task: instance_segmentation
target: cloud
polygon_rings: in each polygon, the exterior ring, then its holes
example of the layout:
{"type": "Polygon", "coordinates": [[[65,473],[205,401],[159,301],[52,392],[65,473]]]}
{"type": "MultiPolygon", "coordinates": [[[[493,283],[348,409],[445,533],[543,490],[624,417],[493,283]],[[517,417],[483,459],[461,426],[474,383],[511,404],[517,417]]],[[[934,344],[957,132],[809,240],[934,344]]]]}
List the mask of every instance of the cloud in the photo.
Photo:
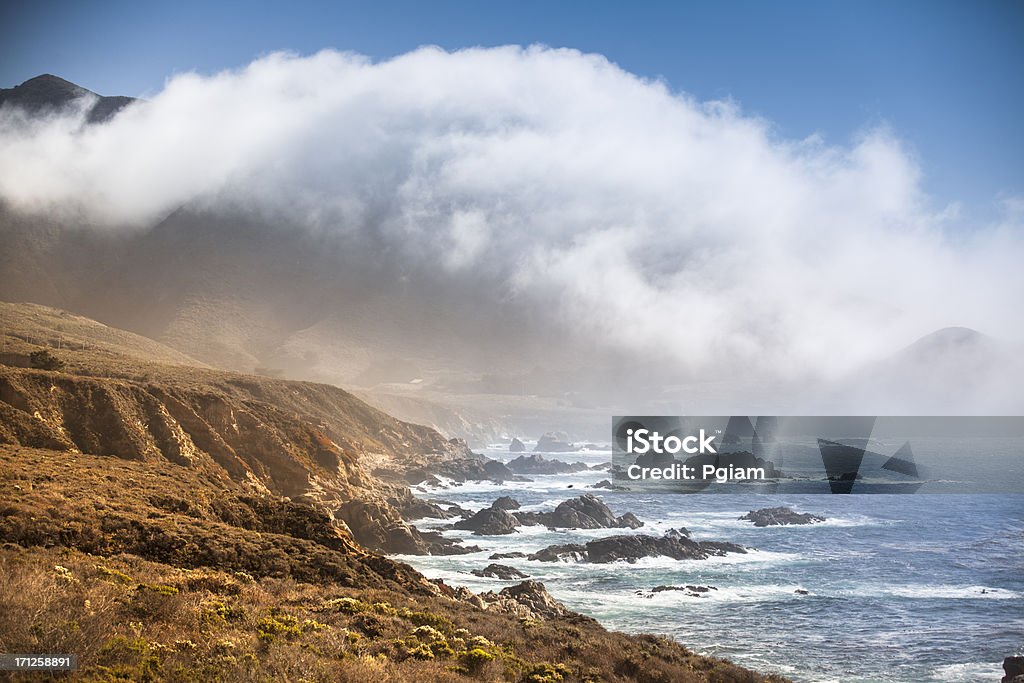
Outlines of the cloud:
{"type": "Polygon", "coordinates": [[[1014,312],[1024,300],[1024,242],[1019,209],[997,226],[953,230],[952,210],[921,192],[922,170],[892,131],[870,129],[848,144],[782,139],[766,121],[745,114],[732,102],[699,102],[659,82],[638,78],[597,55],[538,47],[451,51],[425,48],[382,62],[332,50],[305,57],[273,53],[240,70],[208,76],[179,74],[149,101],[135,104],[104,125],[82,126],[82,112],[30,122],[8,113],[0,121],[0,198],[27,212],[53,212],[114,230],[144,229],[183,205],[216,212],[244,209],[277,221],[390,253],[404,269],[438,269],[449,281],[549,315],[577,335],[614,349],[666,359],[691,372],[769,372],[809,378],[836,378],[941,326],[963,325],[1016,341],[1024,337],[1024,318],[1014,312]]]}

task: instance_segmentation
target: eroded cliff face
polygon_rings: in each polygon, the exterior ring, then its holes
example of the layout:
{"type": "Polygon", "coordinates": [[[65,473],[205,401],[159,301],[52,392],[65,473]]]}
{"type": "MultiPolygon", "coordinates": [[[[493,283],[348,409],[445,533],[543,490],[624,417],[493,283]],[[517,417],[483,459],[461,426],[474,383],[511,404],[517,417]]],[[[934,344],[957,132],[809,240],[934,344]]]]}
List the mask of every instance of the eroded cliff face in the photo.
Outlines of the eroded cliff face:
{"type": "Polygon", "coordinates": [[[0,443],[143,462],[166,462],[239,485],[255,493],[274,495],[312,504],[336,517],[341,525],[358,520],[351,531],[358,541],[373,549],[394,552],[427,553],[434,549],[416,530],[404,522],[394,504],[409,495],[405,488],[376,479],[370,472],[382,462],[413,464],[464,456],[469,452],[461,442],[447,440],[433,430],[393,419],[335,387],[204,371],[202,377],[177,378],[168,367],[143,379],[96,377],[32,369],[0,366],[0,443]]]}

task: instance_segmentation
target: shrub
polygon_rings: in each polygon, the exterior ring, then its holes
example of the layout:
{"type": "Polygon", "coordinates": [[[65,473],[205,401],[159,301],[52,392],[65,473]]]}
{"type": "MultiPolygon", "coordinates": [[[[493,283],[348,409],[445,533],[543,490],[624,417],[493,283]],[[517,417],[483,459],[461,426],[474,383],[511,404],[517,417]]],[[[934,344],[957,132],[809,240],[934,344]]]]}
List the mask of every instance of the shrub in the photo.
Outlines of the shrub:
{"type": "Polygon", "coordinates": [[[454,626],[453,622],[448,618],[428,612],[418,611],[413,611],[406,609],[402,609],[397,613],[401,618],[405,619],[418,626],[430,626],[444,630],[452,630],[454,626]]]}
{"type": "Polygon", "coordinates": [[[104,664],[97,668],[107,674],[108,680],[154,681],[160,679],[161,662],[158,652],[159,648],[142,638],[132,638],[117,636],[107,641],[99,650],[98,659],[104,664]]]}
{"type": "Polygon", "coordinates": [[[102,576],[110,579],[115,582],[126,584],[131,584],[136,582],[130,576],[120,571],[98,564],[94,567],[102,576]]]}
{"type": "Polygon", "coordinates": [[[360,600],[348,597],[340,597],[325,601],[323,604],[323,610],[330,610],[344,613],[351,614],[367,611],[369,607],[366,603],[360,600]]]}
{"type": "Polygon", "coordinates": [[[479,648],[475,648],[464,653],[460,658],[460,662],[466,673],[475,674],[479,672],[486,664],[495,659],[495,656],[479,648]]]}
{"type": "Polygon", "coordinates": [[[561,683],[569,672],[567,668],[561,664],[557,664],[553,665],[545,663],[537,665],[527,672],[523,679],[523,683],[561,683]]]}
{"type": "Polygon", "coordinates": [[[167,585],[154,585],[141,583],[135,588],[139,592],[150,592],[165,596],[176,595],[179,593],[179,589],[175,587],[167,585]]]}
{"type": "Polygon", "coordinates": [[[45,349],[31,352],[29,357],[31,368],[55,371],[60,370],[64,367],[64,362],[45,349]]]}

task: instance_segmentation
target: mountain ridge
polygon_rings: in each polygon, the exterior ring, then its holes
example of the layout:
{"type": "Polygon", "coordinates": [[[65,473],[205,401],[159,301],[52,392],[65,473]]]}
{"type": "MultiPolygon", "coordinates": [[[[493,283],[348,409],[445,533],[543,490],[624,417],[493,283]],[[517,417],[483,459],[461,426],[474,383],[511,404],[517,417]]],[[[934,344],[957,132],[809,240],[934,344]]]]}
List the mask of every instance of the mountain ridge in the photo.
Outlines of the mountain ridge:
{"type": "Polygon", "coordinates": [[[124,108],[137,100],[126,96],[103,96],[76,84],[51,74],[41,74],[11,88],[0,88],[0,107],[6,106],[19,107],[30,113],[38,115],[68,107],[75,101],[84,98],[95,98],[95,102],[89,107],[86,119],[90,123],[102,123],[108,121],[124,108]]]}

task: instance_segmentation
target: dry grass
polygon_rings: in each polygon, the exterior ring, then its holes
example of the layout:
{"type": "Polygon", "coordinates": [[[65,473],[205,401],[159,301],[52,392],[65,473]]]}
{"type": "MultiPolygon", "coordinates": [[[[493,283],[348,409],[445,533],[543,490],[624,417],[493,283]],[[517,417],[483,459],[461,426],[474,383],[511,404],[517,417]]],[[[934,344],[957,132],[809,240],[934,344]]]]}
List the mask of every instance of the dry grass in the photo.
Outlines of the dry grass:
{"type": "Polygon", "coordinates": [[[81,680],[173,681],[521,681],[530,683],[584,681],[684,682],[689,681],[760,681],[766,679],[722,661],[697,656],[668,640],[611,633],[585,620],[526,621],[487,612],[441,596],[413,596],[396,590],[354,590],[269,578],[259,580],[240,574],[208,569],[186,570],[127,556],[104,558],[65,548],[27,549],[6,545],[0,554],[0,651],[76,653],[83,667],[74,676],[81,680]]]}
{"type": "Polygon", "coordinates": [[[271,497],[253,497],[230,483],[166,462],[149,463],[15,447],[0,448],[0,651],[78,653],[82,667],[76,677],[87,680],[360,681],[520,681],[534,683],[593,681],[685,682],[690,681],[761,681],[762,677],[723,661],[701,657],[668,640],[611,633],[585,617],[530,621],[475,606],[448,589],[432,583],[407,566],[367,552],[338,531],[329,518],[310,507],[271,497]]]}

